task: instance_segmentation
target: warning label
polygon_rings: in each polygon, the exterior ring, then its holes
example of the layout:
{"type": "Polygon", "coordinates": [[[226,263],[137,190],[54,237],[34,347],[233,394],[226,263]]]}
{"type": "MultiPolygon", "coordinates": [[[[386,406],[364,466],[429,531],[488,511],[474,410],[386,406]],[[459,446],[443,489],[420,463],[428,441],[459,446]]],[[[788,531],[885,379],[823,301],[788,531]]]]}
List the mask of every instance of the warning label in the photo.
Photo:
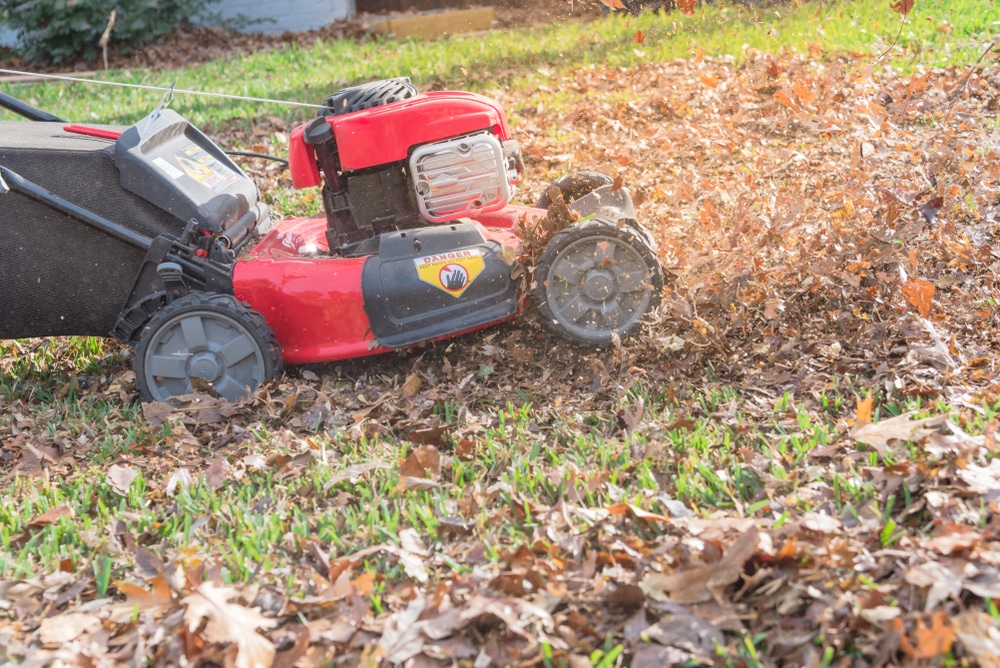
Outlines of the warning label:
{"type": "Polygon", "coordinates": [[[195,144],[192,144],[183,150],[184,155],[175,156],[178,162],[186,174],[217,193],[221,193],[226,187],[240,179],[240,175],[195,144]]]}
{"type": "Polygon", "coordinates": [[[413,260],[420,279],[456,297],[461,296],[473,281],[481,274],[485,267],[485,263],[480,249],[472,249],[427,256],[413,260]]]}

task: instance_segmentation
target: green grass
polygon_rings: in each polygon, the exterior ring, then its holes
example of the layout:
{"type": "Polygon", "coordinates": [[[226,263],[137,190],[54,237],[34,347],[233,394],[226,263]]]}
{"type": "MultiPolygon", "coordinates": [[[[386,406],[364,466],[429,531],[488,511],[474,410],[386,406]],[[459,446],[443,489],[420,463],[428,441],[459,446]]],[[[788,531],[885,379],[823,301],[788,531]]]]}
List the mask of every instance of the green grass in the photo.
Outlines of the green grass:
{"type": "MultiPolygon", "coordinates": [[[[771,7],[755,10],[723,4],[703,7],[691,18],[680,13],[650,14],[639,17],[610,16],[595,22],[567,22],[549,27],[490,33],[484,36],[447,38],[430,42],[375,39],[363,42],[331,41],[232,58],[187,69],[158,72],[108,72],[100,77],[122,83],[162,86],[291,101],[318,103],[334,90],[363,81],[394,76],[410,76],[419,86],[453,87],[489,93],[505,88],[524,89],[542,86],[573,70],[595,66],[630,67],[646,61],[661,61],[701,54],[710,58],[730,57],[739,62],[752,51],[776,54],[798,52],[830,57],[843,51],[879,55],[895,38],[901,19],[883,2],[860,1],[771,7]],[[635,36],[640,30],[645,38],[640,45],[635,36]]],[[[907,69],[971,63],[982,51],[1000,22],[1000,7],[988,0],[920,0],[908,16],[897,46],[881,64],[907,69]]],[[[131,123],[155,106],[161,94],[155,92],[80,84],[4,85],[0,89],[48,110],[82,122],[131,123]]],[[[251,128],[260,114],[279,114],[295,120],[312,115],[308,110],[181,95],[171,105],[210,132],[224,126],[251,128]]],[[[558,104],[558,90],[552,90],[550,104],[558,104]]]]}
{"type": "MultiPolygon", "coordinates": [[[[260,469],[248,464],[241,480],[229,475],[227,484],[213,491],[196,472],[190,487],[178,486],[172,499],[164,497],[171,468],[139,473],[124,496],[102,477],[80,472],[48,483],[16,477],[0,505],[0,545],[0,579],[27,577],[33,572],[57,570],[62,559],[78,564],[97,564],[110,549],[104,529],[121,519],[125,530],[168,553],[222,554],[224,579],[231,582],[245,582],[261,563],[281,579],[295,569],[296,542],[314,536],[337,557],[379,543],[398,544],[404,527],[416,530],[428,546],[440,545],[445,518],[463,515],[459,509],[472,484],[502,484],[494,503],[462,519],[476,528],[496,552],[531,543],[536,522],[532,507],[549,507],[568,497],[583,507],[600,508],[623,501],[653,512],[669,512],[660,497],[665,494],[706,515],[722,508],[743,517],[773,518],[770,501],[816,481],[831,485],[836,508],[876,503],[884,514],[888,533],[898,538],[891,514],[899,508],[892,499],[880,499],[872,484],[858,481],[851,470],[834,471],[808,463],[809,452],[841,438],[847,411],[816,421],[816,407],[784,397],[777,402],[773,419],[765,421],[738,415],[720,419],[718,410],[732,402],[743,404],[747,398],[730,388],[677,402],[648,403],[648,425],[683,423],[658,435],[647,428],[624,439],[611,435],[620,405],[588,415],[589,429],[526,405],[499,410],[495,425],[485,430],[470,451],[445,468],[436,490],[402,489],[399,466],[412,446],[391,440],[311,436],[309,464],[293,473],[271,465],[260,469]],[[32,519],[64,505],[73,513],[35,531],[29,525],[32,519]],[[384,463],[345,481],[340,474],[353,466],[384,463]],[[753,452],[760,461],[746,459],[753,452]]],[[[83,401],[40,405],[37,409],[73,439],[90,429],[89,460],[94,464],[150,453],[168,456],[177,441],[170,428],[149,429],[130,408],[111,422],[108,404],[83,401]]],[[[284,446],[263,428],[231,463],[236,467],[256,453],[268,457],[302,455],[301,449],[284,446]]],[[[132,564],[118,554],[112,563],[113,579],[123,578],[132,564]]],[[[1000,416],[1000,406],[986,406],[979,422],[984,425],[1000,416]]],[[[894,411],[920,410],[915,402],[891,403],[894,411]]],[[[209,448],[189,454],[211,460],[209,448]]],[[[590,529],[589,520],[577,518],[579,530],[590,529]]],[[[799,511],[813,510],[804,500],[799,511]]],[[[857,465],[880,463],[877,457],[857,465]]]]}

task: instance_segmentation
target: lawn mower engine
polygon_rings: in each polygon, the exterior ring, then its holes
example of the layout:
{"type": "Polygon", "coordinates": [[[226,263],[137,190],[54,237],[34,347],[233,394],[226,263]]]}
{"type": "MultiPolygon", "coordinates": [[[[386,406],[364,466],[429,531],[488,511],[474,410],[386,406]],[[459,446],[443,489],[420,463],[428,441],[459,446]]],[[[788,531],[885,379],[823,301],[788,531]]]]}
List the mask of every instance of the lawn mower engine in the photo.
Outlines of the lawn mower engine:
{"type": "Polygon", "coordinates": [[[552,195],[565,200],[579,222],[555,234],[535,264],[533,290],[544,322],[572,341],[591,346],[609,346],[634,332],[659,300],[663,276],[648,233],[637,223],[629,194],[601,174],[583,173],[559,180],[533,208],[509,204],[523,165],[502,107],[490,98],[462,92],[419,93],[407,79],[390,79],[343,90],[326,99],[317,117],[290,134],[289,169],[295,188],[320,188],[326,215],[271,222],[251,180],[214,144],[173,111],[159,109],[128,129],[77,127],[2,94],[0,104],[39,123],[0,122],[0,200],[8,213],[0,246],[0,309],[15,316],[4,321],[0,337],[105,333],[133,345],[137,387],[145,400],[163,400],[198,389],[236,399],[278,374],[283,364],[326,362],[369,355],[470,332],[515,317],[525,304],[527,269],[518,263],[522,244],[515,227],[544,218],[552,195]],[[39,244],[48,246],[44,258],[36,257],[39,244]]]}

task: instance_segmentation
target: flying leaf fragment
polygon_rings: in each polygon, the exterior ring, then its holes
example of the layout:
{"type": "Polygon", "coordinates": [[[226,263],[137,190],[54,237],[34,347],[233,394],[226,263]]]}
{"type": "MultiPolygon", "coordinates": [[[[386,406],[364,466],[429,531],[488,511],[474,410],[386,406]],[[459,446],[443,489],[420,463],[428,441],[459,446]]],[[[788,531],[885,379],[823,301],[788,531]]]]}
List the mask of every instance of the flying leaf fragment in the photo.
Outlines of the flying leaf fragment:
{"type": "Polygon", "coordinates": [[[235,664],[236,668],[267,668],[272,665],[276,649],[271,641],[256,632],[258,628],[268,629],[278,625],[276,620],[263,617],[256,609],[228,602],[239,594],[235,589],[218,587],[207,581],[198,586],[193,594],[186,597],[181,603],[186,606],[184,618],[188,631],[193,632],[202,626],[202,621],[206,620],[202,634],[207,641],[213,643],[235,643],[238,648],[235,664]]]}
{"type": "Polygon", "coordinates": [[[407,528],[399,531],[400,545],[403,550],[417,555],[426,556],[428,551],[416,530],[412,528],[407,528]]]}
{"type": "Polygon", "coordinates": [[[890,9],[895,12],[905,17],[913,8],[914,4],[914,0],[898,0],[897,2],[890,4],[890,9]]]}
{"type": "Polygon", "coordinates": [[[871,420],[874,397],[870,395],[863,400],[859,398],[857,401],[857,409],[855,421],[855,425],[858,426],[871,423],[871,420]]]}
{"type": "Polygon", "coordinates": [[[399,561],[407,575],[420,583],[428,582],[429,576],[421,556],[400,549],[397,554],[399,561]]]}
{"type": "Polygon", "coordinates": [[[624,503],[619,503],[604,507],[610,515],[618,515],[633,514],[636,518],[650,521],[667,522],[671,522],[670,518],[659,514],[652,513],[632,504],[624,503]]]}
{"type": "Polygon", "coordinates": [[[634,407],[623,407],[621,411],[621,417],[628,431],[634,432],[641,423],[644,416],[644,400],[640,395],[634,407]]]}
{"type": "Polygon", "coordinates": [[[712,595],[708,589],[708,582],[712,576],[713,566],[701,565],[667,574],[649,571],[644,575],[639,585],[645,595],[654,600],[663,601],[667,600],[682,605],[705,602],[712,599],[712,595]]]}
{"type": "Polygon", "coordinates": [[[801,82],[797,82],[792,85],[792,88],[796,96],[803,104],[808,105],[812,103],[816,99],[816,95],[806,83],[801,82]]]}
{"type": "Polygon", "coordinates": [[[149,591],[144,587],[135,583],[118,581],[114,582],[115,588],[127,598],[125,602],[115,604],[111,610],[111,620],[120,623],[127,623],[134,618],[135,612],[158,611],[163,610],[174,604],[169,584],[162,572],[152,579],[153,591],[149,591]]]}
{"type": "Polygon", "coordinates": [[[699,73],[698,75],[700,80],[706,87],[714,89],[718,87],[719,83],[718,79],[710,75],[699,73]]]}
{"type": "Polygon", "coordinates": [[[933,283],[919,278],[910,278],[904,285],[902,289],[902,293],[905,300],[919,312],[921,316],[928,317],[930,313],[936,288],[933,283]]]}
{"type": "Polygon", "coordinates": [[[388,469],[392,467],[384,462],[369,462],[361,464],[353,465],[344,470],[333,475],[324,485],[323,490],[327,491],[339,483],[357,478],[371,471],[378,469],[388,469]]]}
{"type": "Polygon", "coordinates": [[[642,30],[637,30],[634,37],[634,42],[637,44],[641,44],[645,42],[646,36],[642,30]]]}
{"type": "Polygon", "coordinates": [[[941,208],[943,208],[944,202],[943,198],[937,195],[926,202],[919,207],[919,211],[928,223],[934,223],[941,208]]]}
{"type": "Polygon", "coordinates": [[[802,523],[805,527],[812,531],[819,533],[834,534],[840,532],[843,528],[841,521],[837,518],[824,513],[814,512],[809,512],[804,515],[802,523]]]}
{"type": "Polygon", "coordinates": [[[793,98],[794,91],[787,89],[780,89],[774,93],[775,100],[787,107],[797,114],[802,114],[803,112],[793,98]]]}

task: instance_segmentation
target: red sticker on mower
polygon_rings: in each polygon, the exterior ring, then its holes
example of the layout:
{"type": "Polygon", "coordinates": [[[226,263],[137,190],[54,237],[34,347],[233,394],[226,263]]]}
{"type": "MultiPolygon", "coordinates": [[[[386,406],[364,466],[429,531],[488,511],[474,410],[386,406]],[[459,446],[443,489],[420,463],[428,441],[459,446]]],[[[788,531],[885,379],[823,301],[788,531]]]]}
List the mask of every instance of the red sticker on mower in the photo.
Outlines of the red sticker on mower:
{"type": "Polygon", "coordinates": [[[481,274],[485,267],[485,263],[480,249],[466,250],[427,256],[414,260],[418,276],[423,281],[456,297],[460,297],[476,278],[481,274]]]}

